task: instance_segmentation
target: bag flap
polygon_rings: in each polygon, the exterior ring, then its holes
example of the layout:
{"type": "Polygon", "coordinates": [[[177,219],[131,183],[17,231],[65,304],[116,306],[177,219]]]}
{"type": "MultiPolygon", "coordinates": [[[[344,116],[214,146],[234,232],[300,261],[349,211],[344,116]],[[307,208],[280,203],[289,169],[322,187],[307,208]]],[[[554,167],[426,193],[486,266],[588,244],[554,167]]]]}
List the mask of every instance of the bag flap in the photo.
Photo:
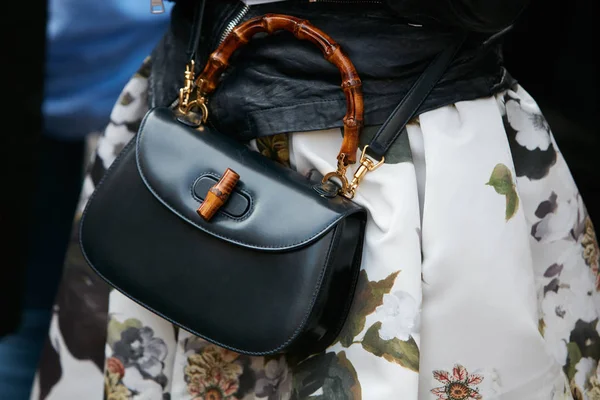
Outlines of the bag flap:
{"type": "Polygon", "coordinates": [[[268,251],[288,250],[309,244],[329,231],[342,219],[354,214],[361,218],[366,218],[365,210],[342,196],[327,197],[315,189],[315,182],[257,153],[208,126],[204,126],[201,132],[177,121],[172,111],[166,108],[155,108],[148,112],[139,130],[136,146],[136,155],[138,171],[146,186],[159,201],[176,215],[199,229],[216,237],[241,246],[268,251]],[[209,188],[218,181],[228,167],[240,175],[240,179],[226,203],[210,221],[205,221],[196,212],[209,188]]]}

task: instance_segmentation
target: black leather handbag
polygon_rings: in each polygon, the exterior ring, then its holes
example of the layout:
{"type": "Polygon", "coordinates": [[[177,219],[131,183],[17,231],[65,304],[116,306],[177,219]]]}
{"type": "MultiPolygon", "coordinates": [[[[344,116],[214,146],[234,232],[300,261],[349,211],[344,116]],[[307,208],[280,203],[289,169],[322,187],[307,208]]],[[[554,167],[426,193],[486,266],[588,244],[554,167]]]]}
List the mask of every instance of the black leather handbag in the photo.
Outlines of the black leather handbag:
{"type": "Polygon", "coordinates": [[[138,303],[184,329],[211,342],[236,352],[254,355],[294,352],[308,354],[322,350],[334,341],[346,319],[352,300],[360,267],[367,212],[350,199],[364,176],[383,162],[383,155],[413,115],[449,63],[456,49],[447,50],[435,59],[369,145],[379,162],[363,153],[353,178],[346,179],[346,170],[356,159],[363,112],[360,81],[352,63],[332,39],[305,21],[282,15],[267,15],[246,22],[234,30],[213,54],[198,79],[193,76],[193,63],[186,71],[186,86],[181,90],[178,110],[157,107],[148,112],[137,134],[113,163],[88,202],[81,221],[80,242],[85,257],[92,268],[111,285],[138,303]],[[342,74],[342,86],[348,101],[348,112],[344,120],[344,137],[336,171],[315,180],[272,161],[206,124],[206,98],[213,90],[232,53],[258,31],[270,33],[283,29],[292,32],[297,38],[310,40],[321,48],[327,60],[338,66],[342,74]]]}

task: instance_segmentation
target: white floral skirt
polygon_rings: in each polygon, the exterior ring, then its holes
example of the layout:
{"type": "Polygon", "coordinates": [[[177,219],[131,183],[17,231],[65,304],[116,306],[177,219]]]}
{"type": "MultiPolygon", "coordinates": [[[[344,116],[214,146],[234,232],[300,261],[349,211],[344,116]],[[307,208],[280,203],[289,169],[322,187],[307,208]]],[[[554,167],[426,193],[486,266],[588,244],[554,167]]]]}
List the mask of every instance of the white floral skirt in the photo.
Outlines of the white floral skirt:
{"type": "MultiPolygon", "coordinates": [[[[104,328],[90,334],[103,338],[105,358],[101,364],[82,354],[92,354],[66,340],[68,324],[60,313],[68,307],[58,305],[50,328],[48,351],[36,378],[31,400],[111,399],[184,400],[322,399],[327,400],[424,400],[503,399],[509,400],[600,399],[600,383],[597,369],[600,358],[598,271],[600,253],[594,230],[571,174],[537,105],[522,87],[517,87],[492,97],[462,102],[424,113],[407,127],[407,133],[394,145],[382,167],[366,176],[354,200],[367,208],[369,213],[363,263],[355,301],[350,316],[337,342],[327,351],[300,362],[280,357],[261,358],[239,355],[210,344],[174,326],[112,290],[104,300],[109,302],[104,328]],[[51,371],[51,366],[59,363],[61,374],[51,371]]],[[[252,143],[257,150],[304,173],[315,167],[324,174],[335,169],[335,158],[341,142],[340,129],[268,137],[252,143]]],[[[126,87],[98,148],[95,164],[86,180],[82,205],[99,177],[134,133],[146,110],[146,76],[138,73],[126,87]]],[[[211,304],[189,304],[201,313],[211,304]]]]}

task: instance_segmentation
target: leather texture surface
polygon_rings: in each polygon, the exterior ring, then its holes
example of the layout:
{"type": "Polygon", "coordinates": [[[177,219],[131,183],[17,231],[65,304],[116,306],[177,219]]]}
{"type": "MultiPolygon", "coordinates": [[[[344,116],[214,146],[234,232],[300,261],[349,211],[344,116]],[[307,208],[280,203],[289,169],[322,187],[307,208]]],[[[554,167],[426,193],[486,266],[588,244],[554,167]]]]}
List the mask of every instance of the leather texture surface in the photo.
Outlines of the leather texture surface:
{"type": "Polygon", "coordinates": [[[347,200],[323,197],[313,189],[314,182],[303,178],[298,173],[269,162],[258,154],[212,131],[197,132],[174,120],[168,109],[156,109],[149,112],[137,138],[132,140],[112,165],[88,202],[81,223],[80,243],[85,257],[94,270],[110,284],[143,306],[199,336],[219,345],[241,353],[257,355],[287,352],[310,352],[322,349],[333,341],[346,318],[359,272],[366,215],[364,210],[347,200]],[[241,176],[240,191],[253,195],[253,205],[249,214],[240,220],[217,214],[212,221],[205,224],[195,212],[198,202],[192,190],[194,182],[205,172],[224,171],[226,167],[234,167],[241,176]],[[267,239],[279,247],[275,252],[267,239]],[[220,234],[229,235],[229,239],[218,238],[220,234]],[[147,182],[141,177],[140,170],[144,171],[147,182]]]}
{"type": "MultiPolygon", "coordinates": [[[[387,5],[387,11],[393,16],[410,18],[423,23],[434,24],[441,27],[452,27],[475,32],[496,32],[511,24],[521,13],[531,0],[384,0],[379,2],[371,0],[327,0],[323,3],[332,3],[342,7],[346,7],[358,4],[373,5],[380,3],[387,5]]],[[[193,5],[200,0],[170,0],[179,4],[193,5]]],[[[300,4],[312,2],[319,2],[319,0],[287,0],[300,4]]],[[[208,4],[221,2],[224,0],[208,0],[208,4]]]]}
{"type": "MultiPolygon", "coordinates": [[[[288,31],[275,35],[255,38],[233,55],[230,68],[209,101],[210,121],[220,132],[233,133],[242,140],[288,132],[309,131],[343,126],[342,119],[347,108],[345,96],[340,90],[340,72],[323,58],[322,53],[313,44],[297,40],[288,31]]],[[[282,13],[305,19],[331,36],[343,49],[353,62],[363,84],[365,126],[381,125],[408,92],[415,81],[434,57],[457,40],[463,33],[426,23],[420,27],[408,24],[415,21],[402,18],[405,14],[395,14],[386,6],[369,2],[353,4],[318,2],[283,1],[251,7],[241,22],[266,13],[282,13]]],[[[423,112],[456,102],[489,96],[510,86],[515,82],[504,68],[498,41],[487,41],[491,35],[472,33],[446,73],[417,111],[417,115],[423,112]]],[[[193,7],[178,2],[173,9],[170,30],[152,53],[153,71],[150,78],[152,106],[169,106],[177,97],[183,80],[193,7]]],[[[197,61],[197,74],[201,72],[210,53],[216,49],[225,28],[240,11],[242,2],[229,0],[208,1],[197,61]]]]}
{"type": "Polygon", "coordinates": [[[450,46],[439,54],[434,59],[423,73],[419,77],[406,95],[371,140],[369,144],[369,150],[380,158],[386,155],[390,148],[397,139],[404,131],[406,126],[415,115],[415,113],[430,94],[435,85],[451,63],[455,55],[462,45],[462,41],[457,41],[457,43],[450,46]]]}
{"type": "Polygon", "coordinates": [[[177,122],[169,108],[155,108],[146,115],[137,138],[137,161],[140,175],[153,195],[179,217],[196,227],[214,236],[238,245],[268,251],[291,249],[305,245],[317,240],[331,229],[342,219],[354,213],[364,213],[363,209],[340,196],[329,198],[318,195],[313,187],[314,183],[292,170],[274,162],[207,126],[200,132],[177,122]],[[191,189],[197,179],[208,174],[220,176],[229,167],[240,175],[240,180],[233,191],[250,199],[250,209],[238,219],[219,213],[207,223],[195,213],[200,203],[192,193],[191,189]]]}

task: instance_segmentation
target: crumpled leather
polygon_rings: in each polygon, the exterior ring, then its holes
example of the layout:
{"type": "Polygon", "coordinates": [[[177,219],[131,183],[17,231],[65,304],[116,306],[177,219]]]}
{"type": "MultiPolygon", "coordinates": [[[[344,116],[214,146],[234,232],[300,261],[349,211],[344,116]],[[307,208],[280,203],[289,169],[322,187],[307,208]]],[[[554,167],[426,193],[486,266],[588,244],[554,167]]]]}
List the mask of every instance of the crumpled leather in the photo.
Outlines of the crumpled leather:
{"type": "Polygon", "coordinates": [[[387,5],[399,15],[407,16],[425,23],[430,22],[436,22],[441,25],[450,26],[475,32],[493,33],[505,29],[514,22],[528,4],[530,0],[386,0],[387,5]]]}
{"type": "MultiPolygon", "coordinates": [[[[258,35],[232,57],[231,66],[224,75],[219,86],[209,99],[209,122],[222,132],[243,140],[280,133],[341,127],[346,108],[346,101],[340,86],[340,72],[325,60],[317,47],[310,43],[296,39],[286,31],[272,36],[258,35]]],[[[417,27],[409,20],[398,17],[385,5],[370,4],[346,5],[291,1],[253,6],[243,20],[267,13],[282,13],[304,18],[327,33],[342,46],[355,65],[363,83],[365,102],[365,125],[379,125],[387,118],[434,56],[462,35],[465,31],[433,23],[417,27]]],[[[489,39],[491,35],[473,32],[453,63],[417,113],[426,111],[459,101],[489,96],[516,83],[504,68],[499,43],[489,39]]],[[[182,85],[186,51],[193,12],[192,1],[179,0],[173,10],[171,28],[153,53],[154,63],[151,78],[151,105],[169,105],[175,100],[182,85]]],[[[209,54],[217,47],[222,31],[242,4],[234,0],[208,1],[197,63],[199,71],[209,54]]]]}

